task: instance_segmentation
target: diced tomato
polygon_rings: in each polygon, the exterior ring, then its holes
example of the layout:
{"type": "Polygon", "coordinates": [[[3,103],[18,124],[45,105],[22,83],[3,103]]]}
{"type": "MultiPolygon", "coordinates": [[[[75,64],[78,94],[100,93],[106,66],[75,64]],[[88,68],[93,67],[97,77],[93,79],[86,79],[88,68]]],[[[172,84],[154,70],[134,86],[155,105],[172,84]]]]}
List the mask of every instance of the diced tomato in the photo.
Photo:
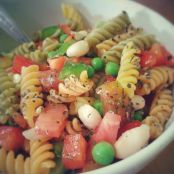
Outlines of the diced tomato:
{"type": "Polygon", "coordinates": [[[71,28],[66,24],[61,24],[60,27],[63,31],[64,33],[69,35],[71,32],[71,28]]]}
{"type": "Polygon", "coordinates": [[[96,132],[93,136],[93,137],[95,141],[95,142],[104,141],[111,142],[109,143],[114,143],[116,141],[118,129],[119,129],[121,120],[121,116],[116,114],[115,113],[110,111],[111,112],[107,112],[103,118],[96,132]]]}
{"type": "Polygon", "coordinates": [[[40,64],[39,66],[39,70],[42,71],[50,70],[50,68],[48,64],[40,64]]]}
{"type": "Polygon", "coordinates": [[[23,116],[21,115],[15,115],[13,118],[14,122],[22,128],[26,128],[27,127],[27,123],[23,116]]]}
{"type": "Polygon", "coordinates": [[[72,57],[74,58],[69,58],[68,60],[75,63],[83,63],[87,65],[91,65],[91,59],[87,57],[72,57]]]}
{"type": "Polygon", "coordinates": [[[16,56],[15,57],[13,61],[12,71],[15,73],[19,73],[20,75],[21,71],[21,70],[23,66],[26,67],[27,67],[34,64],[31,60],[26,58],[26,57],[18,55],[16,56]]]}
{"type": "Polygon", "coordinates": [[[49,71],[43,71],[42,75],[40,79],[41,83],[43,87],[43,90],[47,92],[51,91],[49,90],[52,89],[58,90],[58,85],[60,82],[58,79],[58,73],[56,71],[52,70],[47,70],[49,71]]]}
{"type": "Polygon", "coordinates": [[[22,130],[21,128],[6,126],[0,126],[0,146],[7,150],[18,150],[23,147],[24,143],[24,137],[22,135],[22,130]]]}
{"type": "Polygon", "coordinates": [[[148,51],[144,51],[144,53],[143,51],[141,55],[141,59],[140,63],[142,67],[152,67],[156,65],[156,60],[157,62],[156,57],[156,56],[150,52],[148,51]]]}
{"type": "Polygon", "coordinates": [[[174,57],[167,51],[165,47],[158,43],[155,44],[154,43],[149,51],[146,51],[142,52],[141,61],[141,63],[140,61],[142,67],[150,67],[159,66],[163,65],[174,66],[174,57]]]}
{"type": "Polygon", "coordinates": [[[111,82],[115,80],[116,80],[116,78],[112,76],[108,75],[106,77],[106,82],[111,82]]]}
{"type": "Polygon", "coordinates": [[[118,138],[125,132],[128,130],[132,129],[136,127],[139,127],[143,124],[139,121],[132,121],[126,124],[121,127],[120,128],[118,132],[118,138]]]}
{"type": "Polygon", "coordinates": [[[79,169],[84,167],[86,159],[86,155],[87,145],[86,141],[82,135],[80,134],[76,134],[72,135],[67,135],[64,140],[63,152],[62,153],[62,158],[65,168],[70,169],[79,169]]]}
{"type": "Polygon", "coordinates": [[[66,105],[61,104],[58,104],[56,105],[48,105],[45,109],[39,116],[36,121],[35,126],[36,134],[39,136],[51,138],[55,138],[53,137],[59,138],[62,133],[65,126],[68,114],[68,107],[67,109],[66,105]]]}
{"type": "Polygon", "coordinates": [[[67,57],[63,56],[60,57],[52,59],[48,59],[48,64],[49,62],[50,69],[60,71],[63,67],[66,61],[67,61],[67,57]]]}

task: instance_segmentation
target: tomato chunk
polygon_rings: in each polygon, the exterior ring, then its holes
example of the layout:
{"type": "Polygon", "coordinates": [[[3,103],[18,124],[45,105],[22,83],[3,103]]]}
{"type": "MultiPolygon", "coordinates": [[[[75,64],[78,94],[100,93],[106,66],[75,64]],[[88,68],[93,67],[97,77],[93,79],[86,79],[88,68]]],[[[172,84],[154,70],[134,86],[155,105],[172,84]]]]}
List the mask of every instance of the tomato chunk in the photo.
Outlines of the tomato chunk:
{"type": "Polygon", "coordinates": [[[85,57],[72,57],[74,58],[69,58],[69,61],[76,63],[83,63],[87,65],[91,65],[91,58],[85,57]]]}
{"type": "Polygon", "coordinates": [[[58,138],[62,134],[63,130],[65,127],[68,111],[68,109],[65,105],[61,104],[58,104],[56,105],[48,105],[45,109],[39,116],[36,121],[35,126],[36,133],[38,136],[52,138],[58,138]]]}
{"type": "Polygon", "coordinates": [[[21,115],[15,115],[13,118],[14,122],[22,128],[26,128],[27,127],[27,123],[23,116],[21,115]]]}
{"type": "Polygon", "coordinates": [[[50,69],[60,71],[63,67],[67,59],[67,58],[63,56],[61,57],[60,57],[52,59],[48,59],[48,64],[49,62],[50,69]]]}
{"type": "Polygon", "coordinates": [[[49,90],[52,89],[58,90],[58,85],[60,82],[58,79],[58,73],[56,71],[52,70],[47,70],[49,71],[43,71],[42,75],[40,79],[41,83],[43,87],[43,90],[47,92],[51,91],[49,90]]]}
{"type": "Polygon", "coordinates": [[[118,138],[125,132],[128,130],[132,129],[136,127],[139,127],[143,124],[139,121],[132,121],[126,124],[121,127],[120,128],[118,132],[118,138]]]}
{"type": "Polygon", "coordinates": [[[112,143],[114,143],[116,141],[118,129],[119,129],[121,120],[121,116],[116,114],[113,112],[110,111],[106,113],[101,122],[96,132],[93,136],[93,139],[96,141],[94,142],[105,141],[112,143]]]}
{"type": "Polygon", "coordinates": [[[80,134],[76,134],[72,135],[67,135],[64,140],[64,145],[63,149],[62,158],[64,165],[67,169],[79,169],[84,167],[86,159],[86,155],[87,145],[86,141],[82,135],[80,134]]]}
{"type": "Polygon", "coordinates": [[[20,75],[21,71],[21,70],[23,66],[26,67],[30,66],[31,65],[35,63],[33,62],[29,59],[27,59],[27,58],[23,56],[18,55],[16,56],[15,57],[13,61],[12,71],[15,73],[19,73],[20,75]]]}
{"type": "Polygon", "coordinates": [[[18,150],[23,147],[24,143],[24,138],[22,134],[22,129],[17,127],[4,126],[0,126],[0,146],[7,150],[18,150]]]}

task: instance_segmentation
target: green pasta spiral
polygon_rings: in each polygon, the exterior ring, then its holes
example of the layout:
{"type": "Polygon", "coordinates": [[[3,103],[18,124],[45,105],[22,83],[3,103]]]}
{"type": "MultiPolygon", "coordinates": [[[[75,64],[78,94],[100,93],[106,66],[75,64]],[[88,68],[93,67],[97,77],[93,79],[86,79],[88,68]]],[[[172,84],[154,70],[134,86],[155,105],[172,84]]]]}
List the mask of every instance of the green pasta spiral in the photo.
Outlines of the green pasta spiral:
{"type": "Polygon", "coordinates": [[[102,26],[100,28],[96,28],[89,33],[89,34],[85,39],[88,43],[91,49],[94,48],[95,48],[95,46],[103,41],[108,39],[120,33],[126,28],[130,25],[130,21],[128,16],[126,12],[122,12],[120,15],[107,22],[102,26]]]}
{"type": "Polygon", "coordinates": [[[153,35],[139,35],[135,36],[131,38],[121,42],[118,44],[114,46],[103,54],[102,58],[105,62],[109,62],[109,61],[113,62],[120,63],[121,54],[125,46],[128,42],[133,42],[135,46],[142,50],[146,50],[150,48],[152,45],[152,44],[156,42],[156,41],[153,35]]]}
{"type": "Polygon", "coordinates": [[[2,70],[0,70],[0,99],[1,103],[0,108],[0,122],[4,122],[7,121],[8,116],[12,116],[14,113],[19,107],[19,105],[17,103],[18,99],[16,95],[17,90],[14,83],[13,84],[12,77],[9,76],[8,73],[2,70]]]}

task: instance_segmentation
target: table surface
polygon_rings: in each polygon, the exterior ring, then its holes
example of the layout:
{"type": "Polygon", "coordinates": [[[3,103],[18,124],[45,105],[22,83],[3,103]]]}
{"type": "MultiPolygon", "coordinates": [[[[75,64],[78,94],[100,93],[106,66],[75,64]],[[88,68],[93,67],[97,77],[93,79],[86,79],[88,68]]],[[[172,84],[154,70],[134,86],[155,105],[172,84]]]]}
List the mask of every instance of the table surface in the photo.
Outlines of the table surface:
{"type": "MultiPolygon", "coordinates": [[[[151,163],[144,169],[140,172],[138,173],[141,174],[174,174],[174,162],[173,164],[174,156],[174,142],[173,142],[151,163]]],[[[136,1],[145,5],[153,9],[165,17],[174,24],[174,0],[136,0],[136,1]]]]}

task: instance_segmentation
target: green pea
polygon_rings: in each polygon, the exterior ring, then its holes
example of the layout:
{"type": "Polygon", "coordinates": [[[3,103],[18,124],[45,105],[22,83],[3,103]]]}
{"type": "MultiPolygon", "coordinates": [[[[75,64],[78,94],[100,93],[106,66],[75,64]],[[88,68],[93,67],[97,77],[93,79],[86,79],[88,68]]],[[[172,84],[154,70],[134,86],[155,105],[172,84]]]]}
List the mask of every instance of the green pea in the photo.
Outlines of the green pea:
{"type": "Polygon", "coordinates": [[[68,36],[67,34],[62,34],[59,39],[59,40],[62,44],[68,36]]]}
{"type": "Polygon", "coordinates": [[[93,58],[91,63],[92,63],[93,68],[97,71],[99,71],[103,69],[105,64],[104,63],[104,62],[101,58],[97,57],[95,58],[93,58]]]}
{"type": "Polygon", "coordinates": [[[135,120],[142,121],[143,119],[143,115],[142,117],[143,113],[142,111],[136,111],[134,114],[133,119],[135,120]]]}
{"type": "Polygon", "coordinates": [[[88,66],[87,71],[89,79],[90,77],[91,79],[94,75],[94,68],[92,66],[88,66]]]}
{"type": "Polygon", "coordinates": [[[103,141],[98,143],[93,147],[92,152],[92,156],[95,162],[101,165],[108,165],[112,163],[114,159],[115,153],[115,151],[113,147],[110,143],[103,141]]]}
{"type": "Polygon", "coordinates": [[[93,104],[92,106],[102,115],[103,115],[103,105],[101,101],[100,100],[96,100],[93,104]]]}
{"type": "Polygon", "coordinates": [[[119,65],[113,62],[109,62],[106,64],[105,71],[106,75],[110,75],[115,76],[118,74],[119,69],[119,65]]]}

